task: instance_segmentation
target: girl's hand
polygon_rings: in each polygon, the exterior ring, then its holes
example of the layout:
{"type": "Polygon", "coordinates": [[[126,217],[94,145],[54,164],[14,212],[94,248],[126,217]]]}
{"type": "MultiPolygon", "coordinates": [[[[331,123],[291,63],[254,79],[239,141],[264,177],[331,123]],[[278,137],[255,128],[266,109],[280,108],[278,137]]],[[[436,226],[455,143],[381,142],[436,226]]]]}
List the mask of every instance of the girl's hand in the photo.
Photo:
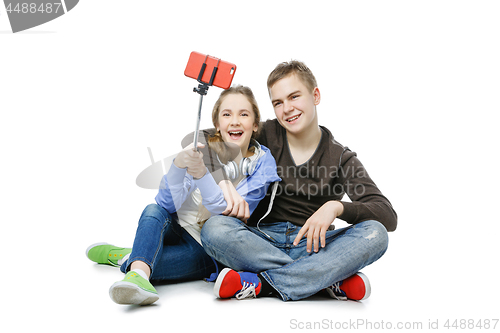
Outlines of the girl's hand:
{"type": "Polygon", "coordinates": [[[234,186],[230,181],[226,180],[222,180],[219,184],[223,192],[227,205],[226,210],[222,213],[223,215],[235,217],[242,221],[246,223],[250,216],[248,203],[244,200],[236,190],[234,186]]]}
{"type": "Polygon", "coordinates": [[[326,239],[325,238],[326,232],[335,219],[343,213],[343,205],[338,201],[328,201],[317,210],[306,222],[297,235],[293,243],[296,247],[302,237],[307,233],[307,252],[311,252],[311,249],[314,245],[314,252],[319,252],[319,246],[325,247],[326,243],[326,239]]]}
{"type": "MultiPolygon", "coordinates": [[[[179,153],[174,160],[175,165],[180,168],[187,168],[187,173],[198,179],[204,176],[206,172],[206,167],[203,161],[203,155],[201,151],[193,151],[193,143],[179,153]]],[[[204,148],[204,144],[198,143],[198,148],[204,148]]]]}

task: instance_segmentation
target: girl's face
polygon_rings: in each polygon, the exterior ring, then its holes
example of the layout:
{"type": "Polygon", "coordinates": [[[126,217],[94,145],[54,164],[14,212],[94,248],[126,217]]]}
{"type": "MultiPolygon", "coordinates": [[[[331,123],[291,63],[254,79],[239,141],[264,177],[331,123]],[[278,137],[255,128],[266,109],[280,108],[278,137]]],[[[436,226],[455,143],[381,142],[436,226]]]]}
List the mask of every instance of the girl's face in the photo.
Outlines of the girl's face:
{"type": "Polygon", "coordinates": [[[258,131],[258,126],[255,122],[255,117],[251,103],[248,100],[243,94],[238,93],[226,95],[220,106],[219,111],[218,123],[216,127],[218,131],[220,131],[222,138],[225,142],[233,143],[239,146],[243,156],[247,156],[247,151],[253,132],[258,131]]]}

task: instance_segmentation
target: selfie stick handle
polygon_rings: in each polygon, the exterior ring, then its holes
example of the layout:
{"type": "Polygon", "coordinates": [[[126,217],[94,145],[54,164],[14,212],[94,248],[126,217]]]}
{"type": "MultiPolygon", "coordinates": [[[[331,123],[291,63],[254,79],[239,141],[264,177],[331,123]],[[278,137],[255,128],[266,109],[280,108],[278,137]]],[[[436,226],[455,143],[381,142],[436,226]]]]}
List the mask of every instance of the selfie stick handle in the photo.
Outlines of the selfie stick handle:
{"type": "Polygon", "coordinates": [[[208,88],[213,85],[214,78],[217,72],[220,59],[218,61],[212,72],[210,80],[208,83],[202,81],[203,74],[206,68],[206,60],[209,58],[207,54],[205,61],[202,66],[199,73],[197,80],[200,83],[197,88],[193,88],[193,91],[198,93],[200,95],[198,113],[197,117],[196,130],[194,134],[194,145],[193,150],[198,152],[198,145],[197,147],[199,132],[199,128],[201,120],[201,115],[203,96],[207,94],[208,88]]]}
{"type": "Polygon", "coordinates": [[[199,129],[201,118],[202,103],[203,99],[203,94],[200,94],[199,105],[197,120],[195,133],[194,134],[194,145],[193,149],[196,151],[198,151],[198,145],[197,147],[199,133],[199,129]]]}

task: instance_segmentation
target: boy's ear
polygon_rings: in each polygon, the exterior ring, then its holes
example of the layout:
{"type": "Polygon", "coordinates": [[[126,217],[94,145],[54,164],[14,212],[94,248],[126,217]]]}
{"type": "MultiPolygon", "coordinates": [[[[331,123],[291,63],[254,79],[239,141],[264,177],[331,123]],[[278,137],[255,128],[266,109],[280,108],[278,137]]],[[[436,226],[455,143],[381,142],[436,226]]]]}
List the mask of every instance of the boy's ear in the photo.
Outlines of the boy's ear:
{"type": "Polygon", "coordinates": [[[314,103],[316,105],[318,105],[319,104],[321,99],[321,95],[318,87],[315,87],[313,91],[314,103]]]}

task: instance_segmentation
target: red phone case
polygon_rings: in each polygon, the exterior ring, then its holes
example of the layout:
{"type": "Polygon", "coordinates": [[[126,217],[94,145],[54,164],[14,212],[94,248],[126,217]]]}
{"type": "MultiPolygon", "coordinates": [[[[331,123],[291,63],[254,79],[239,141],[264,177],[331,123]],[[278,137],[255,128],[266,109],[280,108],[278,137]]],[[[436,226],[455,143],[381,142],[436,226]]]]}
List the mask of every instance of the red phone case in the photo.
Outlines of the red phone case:
{"type": "Polygon", "coordinates": [[[209,56],[193,51],[190,55],[186,68],[184,72],[185,76],[196,79],[198,79],[199,74],[203,64],[206,63],[206,67],[201,80],[205,83],[209,83],[214,67],[218,67],[213,83],[213,85],[227,90],[230,86],[236,70],[236,65],[211,56],[209,56]]]}

